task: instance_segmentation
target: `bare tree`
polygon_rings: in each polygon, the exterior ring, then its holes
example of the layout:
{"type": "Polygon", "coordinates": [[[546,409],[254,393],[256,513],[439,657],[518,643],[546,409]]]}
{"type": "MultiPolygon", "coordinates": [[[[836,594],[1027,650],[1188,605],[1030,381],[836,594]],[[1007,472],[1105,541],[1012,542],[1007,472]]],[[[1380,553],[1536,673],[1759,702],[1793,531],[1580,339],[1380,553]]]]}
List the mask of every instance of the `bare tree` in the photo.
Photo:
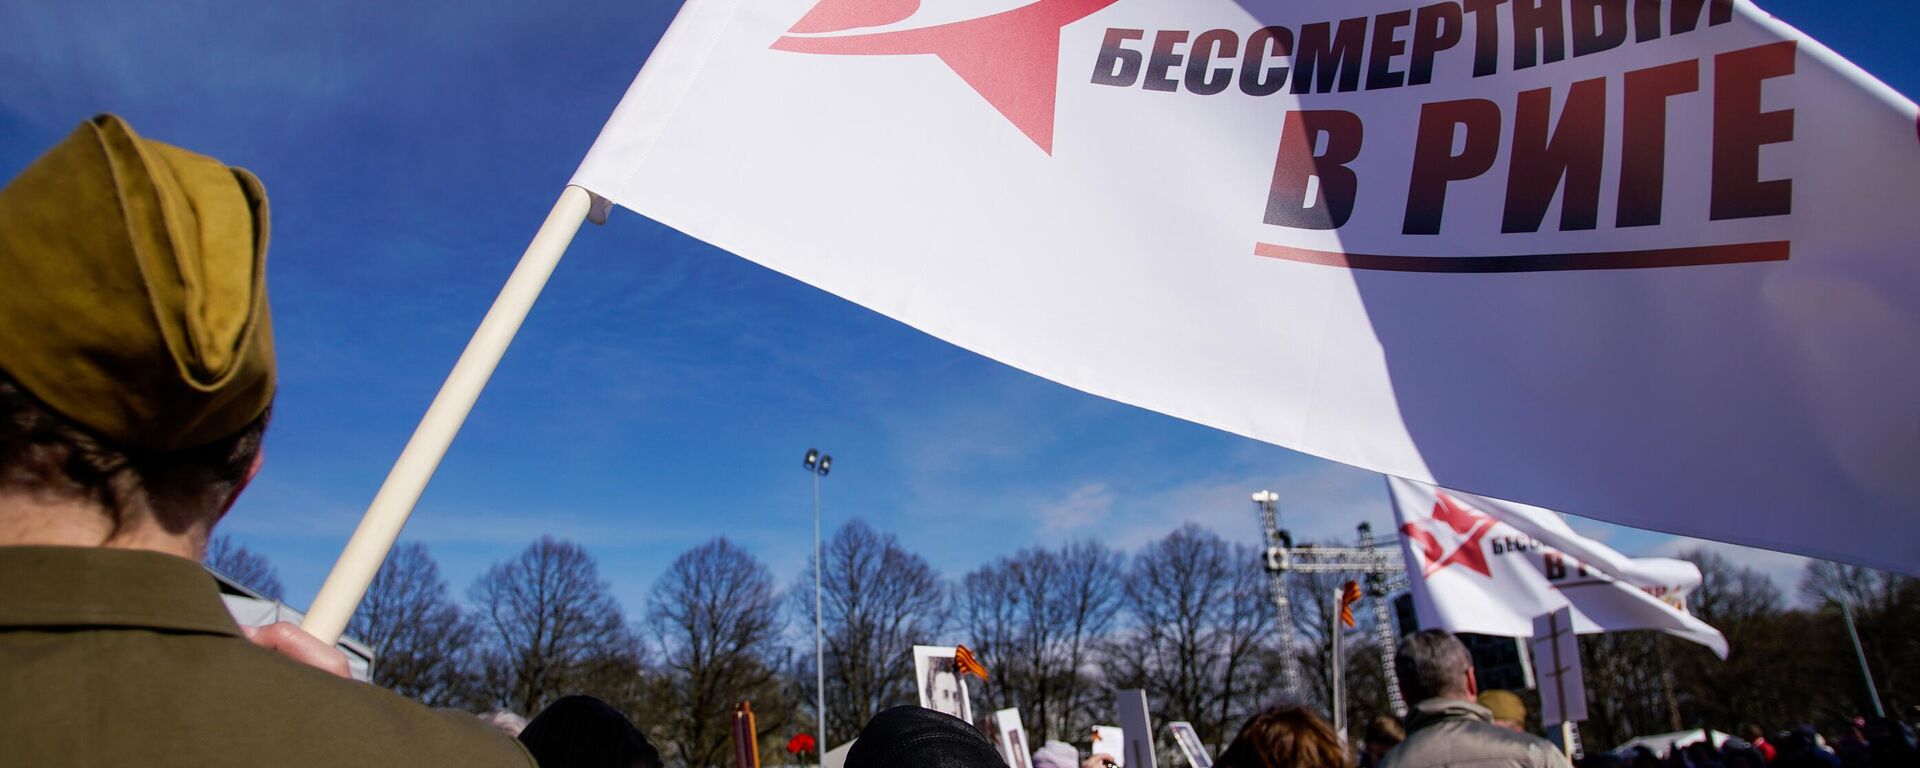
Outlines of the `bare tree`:
{"type": "MultiPolygon", "coordinates": [[[[1808,565],[1800,585],[1800,591],[1831,623],[1843,622],[1839,608],[1844,605],[1851,613],[1883,704],[1898,708],[1920,702],[1920,578],[1863,567],[1818,560],[1808,565]]],[[[1856,685],[1845,686],[1843,690],[1859,692],[1851,697],[1862,712],[1873,707],[1867,697],[1864,679],[1856,685]]]]}
{"type": "Polygon", "coordinates": [[[1133,626],[1111,644],[1119,687],[1145,687],[1163,719],[1190,721],[1202,739],[1220,746],[1232,735],[1228,729],[1249,713],[1269,684],[1259,661],[1273,624],[1270,611],[1249,609],[1253,601],[1240,595],[1258,595],[1255,551],[1248,545],[1234,545],[1190,524],[1149,545],[1134,557],[1125,589],[1125,601],[1133,626]]]}
{"type": "Polygon", "coordinates": [[[1048,600],[1053,625],[1061,631],[1056,640],[1057,673],[1061,678],[1057,714],[1042,712],[1039,718],[1041,743],[1050,738],[1074,741],[1094,723],[1088,700],[1096,684],[1087,677],[1100,643],[1114,627],[1123,599],[1124,557],[1096,541],[1082,541],[1066,545],[1056,553],[1061,565],[1048,600]]]}
{"type": "Polygon", "coordinates": [[[661,691],[665,706],[659,721],[659,732],[687,766],[719,766],[730,757],[731,710],[742,698],[754,701],[761,738],[788,726],[779,678],[768,662],[781,627],[779,607],[770,572],[756,558],[724,538],[716,538],[679,556],[655,585],[649,600],[649,623],[661,647],[666,684],[661,691]]]}
{"type": "Polygon", "coordinates": [[[275,570],[265,557],[250,550],[225,534],[213,538],[209,543],[204,561],[209,566],[274,600],[282,600],[284,590],[275,570]]]}
{"type": "Polygon", "coordinates": [[[486,649],[487,683],[494,703],[528,714],[535,713],[560,696],[583,690],[608,668],[629,666],[632,644],[621,609],[609,593],[607,583],[599,577],[595,561],[582,547],[570,542],[543,536],[512,560],[491,566],[468,591],[491,647],[486,649]]]}
{"type": "Polygon", "coordinates": [[[1082,706],[1091,685],[1085,672],[1098,641],[1111,628],[1120,603],[1121,557],[1095,542],[1080,542],[1055,550],[1030,548],[975,570],[966,577],[955,599],[971,640],[993,673],[990,684],[982,686],[982,699],[996,707],[1020,707],[1034,741],[1077,735],[1084,720],[1082,706]]]}
{"type": "MultiPolygon", "coordinates": [[[[937,573],[923,558],[901,547],[893,534],[879,532],[857,518],[841,526],[823,552],[822,587],[829,729],[824,748],[852,740],[867,721],[886,707],[917,702],[910,675],[901,674],[912,663],[911,646],[931,641],[941,629],[946,598],[937,573]]],[[[810,583],[802,583],[789,593],[794,612],[806,626],[809,642],[803,643],[804,670],[812,672],[813,646],[811,642],[814,596],[810,583]]],[[[811,701],[812,679],[808,676],[805,700],[811,701]]]]}
{"type": "Polygon", "coordinates": [[[433,558],[422,543],[405,543],[396,547],[381,566],[348,627],[348,633],[370,646],[376,653],[371,682],[432,706],[459,706],[468,703],[478,683],[474,645],[479,633],[475,623],[455,604],[433,558]]]}
{"type": "MultiPolygon", "coordinates": [[[[962,621],[966,643],[991,673],[988,680],[967,682],[975,700],[974,712],[990,712],[996,708],[1019,707],[1026,712],[1036,712],[1044,698],[1044,671],[1048,665],[1043,649],[1052,631],[1046,624],[1046,580],[1059,566],[1044,549],[1021,549],[1020,553],[976,568],[954,590],[954,609],[962,621]]],[[[1037,732],[1034,739],[1045,739],[1037,732]]],[[[1037,718],[1036,727],[1045,719],[1037,718]]]]}
{"type": "Polygon", "coordinates": [[[1589,698],[1589,719],[1582,728],[1597,743],[1615,743],[1637,733],[1671,730],[1676,719],[1684,726],[1730,730],[1747,721],[1777,728],[1801,722],[1818,722],[1851,714],[1846,693],[1865,686],[1846,687],[1851,654],[1838,623],[1811,612],[1788,609],[1778,588],[1763,573],[1736,565],[1710,551],[1696,549],[1680,555],[1700,567],[1703,583],[1688,598],[1689,611],[1724,633],[1733,652],[1723,661],[1699,645],[1651,632],[1612,632],[1580,638],[1589,698]],[[1755,685],[1763,686],[1767,695],[1755,695],[1755,685]]]}

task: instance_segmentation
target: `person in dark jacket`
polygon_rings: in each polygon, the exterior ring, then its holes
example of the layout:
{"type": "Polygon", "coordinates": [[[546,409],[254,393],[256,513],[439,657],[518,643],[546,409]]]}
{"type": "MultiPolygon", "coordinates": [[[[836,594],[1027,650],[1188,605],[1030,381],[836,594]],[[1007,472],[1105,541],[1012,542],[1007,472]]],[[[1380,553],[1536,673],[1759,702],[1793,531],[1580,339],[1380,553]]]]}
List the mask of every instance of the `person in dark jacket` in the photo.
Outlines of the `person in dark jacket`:
{"type": "Polygon", "coordinates": [[[1402,685],[1415,704],[1409,716],[1407,739],[1384,756],[1379,768],[1433,768],[1470,764],[1478,768],[1572,768],[1561,750],[1545,739],[1496,726],[1490,711],[1474,701],[1478,692],[1470,655],[1464,645],[1450,633],[1438,630],[1425,630],[1408,636],[1399,648],[1395,666],[1402,685]]]}

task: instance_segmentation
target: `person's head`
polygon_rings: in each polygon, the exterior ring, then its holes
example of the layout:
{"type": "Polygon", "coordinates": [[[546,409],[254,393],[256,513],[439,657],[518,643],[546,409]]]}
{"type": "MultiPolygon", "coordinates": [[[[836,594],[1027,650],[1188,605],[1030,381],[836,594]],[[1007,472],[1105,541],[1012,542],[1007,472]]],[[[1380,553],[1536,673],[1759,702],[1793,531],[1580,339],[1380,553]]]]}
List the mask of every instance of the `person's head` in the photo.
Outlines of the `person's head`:
{"type": "Polygon", "coordinates": [[[1728,768],[1764,768],[1765,761],[1756,748],[1748,740],[1736,736],[1727,738],[1720,747],[1720,761],[1728,768]]]}
{"type": "Polygon", "coordinates": [[[1405,740],[1406,736],[1402,723],[1396,718],[1386,715],[1379,715],[1369,721],[1365,731],[1364,748],[1375,764],[1385,753],[1405,740]]]}
{"type": "Polygon", "coordinates": [[[1006,763],[985,736],[969,723],[947,714],[916,706],[900,706],[880,712],[864,726],[847,754],[844,768],[1006,768],[1006,763]]]}
{"type": "Polygon", "coordinates": [[[662,768],[663,763],[658,751],[625,715],[599,699],[582,695],[570,695],[555,701],[533,718],[517,737],[540,766],[571,766],[581,768],[662,768]]]}
{"type": "Polygon", "coordinates": [[[1451,633],[1441,630],[1430,629],[1407,635],[1398,649],[1395,661],[1397,676],[1411,701],[1417,702],[1435,698],[1446,698],[1474,701],[1477,691],[1471,656],[1463,643],[1451,633]]]}
{"type": "Polygon", "coordinates": [[[1793,756],[1811,751],[1814,746],[1812,728],[1797,728],[1789,730],[1777,732],[1770,741],[1776,748],[1780,756],[1793,756]]]}
{"type": "Polygon", "coordinates": [[[1077,748],[1067,743],[1055,740],[1049,740],[1039,749],[1034,751],[1032,757],[1032,768],[1080,768],[1081,762],[1077,748]]]}
{"type": "Polygon", "coordinates": [[[1518,732],[1526,732],[1527,710],[1525,704],[1517,694],[1506,690],[1494,689],[1479,692],[1476,702],[1489,710],[1496,725],[1518,732]]]}
{"type": "Polygon", "coordinates": [[[1750,723],[1742,723],[1737,728],[1737,733],[1746,740],[1749,744],[1758,744],[1765,740],[1763,729],[1757,725],[1750,723]]]}
{"type": "Polygon", "coordinates": [[[257,468],[258,452],[274,390],[274,364],[264,276],[268,213],[264,190],[254,176],[210,158],[139,137],[120,119],[105,115],[88,122],[0,190],[0,270],[8,281],[0,295],[0,439],[0,543],[141,547],[198,559],[210,530],[257,468]]]}
{"type": "Polygon", "coordinates": [[[1214,764],[1219,768],[1345,768],[1349,763],[1340,739],[1328,723],[1312,711],[1300,705],[1287,705],[1268,709],[1256,715],[1245,724],[1214,764]]]}

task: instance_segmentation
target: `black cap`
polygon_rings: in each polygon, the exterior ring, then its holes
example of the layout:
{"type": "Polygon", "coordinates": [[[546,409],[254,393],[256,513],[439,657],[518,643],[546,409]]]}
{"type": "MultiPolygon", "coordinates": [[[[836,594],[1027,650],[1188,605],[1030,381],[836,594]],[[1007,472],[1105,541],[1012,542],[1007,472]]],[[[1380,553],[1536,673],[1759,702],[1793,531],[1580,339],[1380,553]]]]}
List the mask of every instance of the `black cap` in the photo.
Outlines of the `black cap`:
{"type": "Polygon", "coordinates": [[[570,695],[557,700],[535,717],[519,735],[519,739],[542,768],[659,768],[662,764],[659,753],[625,715],[599,699],[582,695],[570,695]]]}
{"type": "Polygon", "coordinates": [[[1007,768],[1004,760],[980,732],[964,721],[946,714],[918,706],[900,706],[882,712],[869,721],[849,751],[844,768],[1007,768]]]}

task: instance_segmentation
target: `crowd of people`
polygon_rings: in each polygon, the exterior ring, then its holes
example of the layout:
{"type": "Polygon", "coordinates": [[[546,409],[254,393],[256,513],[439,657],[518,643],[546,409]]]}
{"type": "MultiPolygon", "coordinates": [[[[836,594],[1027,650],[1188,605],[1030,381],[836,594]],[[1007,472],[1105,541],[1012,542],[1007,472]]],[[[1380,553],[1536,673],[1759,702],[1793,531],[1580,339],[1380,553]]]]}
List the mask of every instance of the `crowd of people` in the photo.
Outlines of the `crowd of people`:
{"type": "MultiPolygon", "coordinates": [[[[260,446],[275,392],[275,362],[264,276],[269,214],[265,189],[253,175],[205,156],[143,138],[118,117],[90,119],[0,191],[0,387],[0,600],[0,747],[8,765],[432,765],[658,768],[662,755],[624,714],[592,697],[565,696],[530,719],[435,710],[348,677],[340,652],[288,624],[242,629],[227,612],[212,578],[198,565],[214,528],[260,467],[260,446]]],[[[1303,706],[1274,707],[1252,716],[1215,762],[1222,768],[1572,768],[1561,748],[1523,731],[1511,697],[1480,697],[1467,648],[1445,631],[1411,634],[1399,650],[1398,675],[1414,706],[1406,721],[1376,720],[1356,751],[1318,714],[1303,706]]],[[[1876,719],[1829,746],[1804,729],[1689,746],[1669,754],[1595,755],[1580,768],[1897,768],[1914,764],[1914,749],[1898,723],[1876,719]]],[[[867,723],[847,755],[846,768],[1005,768],[992,743],[972,723],[910,705],[884,711],[867,723]]],[[[1034,766],[1104,768],[1115,760],[1052,741],[1033,754],[1034,766]]]]}
{"type": "Polygon", "coordinates": [[[1619,752],[1596,753],[1582,760],[1578,768],[1903,768],[1920,765],[1920,756],[1910,730],[1896,719],[1885,717],[1855,717],[1838,737],[1830,740],[1809,724],[1769,733],[1758,725],[1744,724],[1717,744],[1707,737],[1671,748],[1663,755],[1641,744],[1619,752]]]}

